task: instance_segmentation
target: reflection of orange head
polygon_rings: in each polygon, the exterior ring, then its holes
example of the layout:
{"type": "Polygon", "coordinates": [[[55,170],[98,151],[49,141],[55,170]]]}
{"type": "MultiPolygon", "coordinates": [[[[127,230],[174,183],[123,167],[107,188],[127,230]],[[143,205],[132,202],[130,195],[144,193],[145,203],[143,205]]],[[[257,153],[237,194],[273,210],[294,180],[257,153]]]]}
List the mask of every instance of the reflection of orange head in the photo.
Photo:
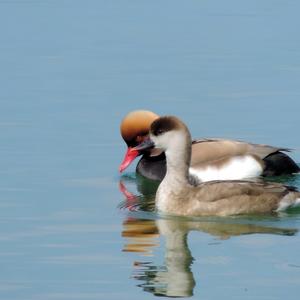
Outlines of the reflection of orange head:
{"type": "Polygon", "coordinates": [[[158,241],[159,234],[158,229],[154,220],[150,220],[138,219],[131,218],[124,221],[123,226],[122,236],[126,238],[127,240],[122,251],[127,252],[137,252],[142,253],[146,256],[152,255],[153,248],[159,247],[159,239],[158,241]]]}
{"type": "Polygon", "coordinates": [[[151,111],[142,110],[139,110],[128,113],[121,122],[120,129],[121,135],[128,146],[135,146],[142,142],[144,138],[149,132],[150,126],[155,119],[159,118],[159,116],[151,111]]]}

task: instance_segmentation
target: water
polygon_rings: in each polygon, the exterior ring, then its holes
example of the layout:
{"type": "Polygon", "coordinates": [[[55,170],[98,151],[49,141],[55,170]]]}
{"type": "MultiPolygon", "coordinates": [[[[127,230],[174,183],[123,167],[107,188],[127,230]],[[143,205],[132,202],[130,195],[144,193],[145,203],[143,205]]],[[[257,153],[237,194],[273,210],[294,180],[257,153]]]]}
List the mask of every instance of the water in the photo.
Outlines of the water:
{"type": "MultiPolygon", "coordinates": [[[[119,135],[119,121],[129,111],[140,108],[150,109],[160,114],[174,114],[186,121],[194,137],[227,137],[290,147],[296,150],[291,156],[300,163],[299,114],[300,76],[299,2],[290,0],[237,1],[130,1],[0,0],[0,7],[0,104],[0,163],[1,189],[0,206],[0,299],[153,299],[153,294],[211,299],[225,297],[229,299],[298,299],[300,288],[300,270],[299,247],[300,211],[296,210],[277,216],[190,220],[178,218],[164,219],[151,210],[154,185],[135,177],[133,165],[122,178],[116,171],[126,149],[119,135]],[[126,188],[128,200],[120,190],[120,182],[126,188]],[[148,196],[135,198],[142,193],[148,196]]],[[[281,179],[300,187],[300,177],[281,179]]]]}

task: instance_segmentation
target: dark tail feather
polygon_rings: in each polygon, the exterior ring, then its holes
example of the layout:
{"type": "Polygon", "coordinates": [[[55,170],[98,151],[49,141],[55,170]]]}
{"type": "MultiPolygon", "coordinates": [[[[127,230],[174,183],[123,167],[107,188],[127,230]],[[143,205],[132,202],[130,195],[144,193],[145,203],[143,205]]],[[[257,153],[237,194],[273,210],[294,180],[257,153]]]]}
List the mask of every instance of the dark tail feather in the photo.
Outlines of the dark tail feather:
{"type": "Polygon", "coordinates": [[[295,173],[300,172],[300,168],[299,167],[289,156],[282,152],[278,151],[269,155],[263,159],[265,163],[265,169],[262,175],[265,176],[275,176],[291,174],[295,173]]]}

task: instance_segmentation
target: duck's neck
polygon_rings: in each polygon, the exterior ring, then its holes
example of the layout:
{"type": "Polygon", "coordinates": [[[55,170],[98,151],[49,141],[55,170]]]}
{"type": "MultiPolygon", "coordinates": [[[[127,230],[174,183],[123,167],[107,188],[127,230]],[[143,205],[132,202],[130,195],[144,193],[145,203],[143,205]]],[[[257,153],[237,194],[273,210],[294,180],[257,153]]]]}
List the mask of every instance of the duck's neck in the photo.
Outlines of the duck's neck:
{"type": "Polygon", "coordinates": [[[188,182],[188,178],[190,161],[191,157],[191,151],[190,142],[186,141],[185,143],[183,142],[178,145],[171,147],[166,152],[167,170],[166,175],[164,180],[167,180],[169,184],[172,183],[173,189],[176,185],[187,184],[188,182]]]}

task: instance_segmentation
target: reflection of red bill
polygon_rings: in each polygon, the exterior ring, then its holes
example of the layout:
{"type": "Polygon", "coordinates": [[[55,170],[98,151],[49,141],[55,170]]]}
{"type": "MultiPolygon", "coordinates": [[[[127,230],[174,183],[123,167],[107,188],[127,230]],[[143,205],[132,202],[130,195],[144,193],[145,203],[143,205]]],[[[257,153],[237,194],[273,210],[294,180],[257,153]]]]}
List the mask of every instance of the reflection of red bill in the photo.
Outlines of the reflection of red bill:
{"type": "Polygon", "coordinates": [[[130,147],[129,146],[125,155],[124,159],[119,168],[119,171],[122,172],[129,166],[136,157],[140,155],[139,151],[133,148],[130,147]]]}
{"type": "Polygon", "coordinates": [[[125,186],[122,182],[119,182],[119,187],[120,191],[121,191],[128,201],[131,201],[136,199],[136,196],[127,190],[125,186]]]}

